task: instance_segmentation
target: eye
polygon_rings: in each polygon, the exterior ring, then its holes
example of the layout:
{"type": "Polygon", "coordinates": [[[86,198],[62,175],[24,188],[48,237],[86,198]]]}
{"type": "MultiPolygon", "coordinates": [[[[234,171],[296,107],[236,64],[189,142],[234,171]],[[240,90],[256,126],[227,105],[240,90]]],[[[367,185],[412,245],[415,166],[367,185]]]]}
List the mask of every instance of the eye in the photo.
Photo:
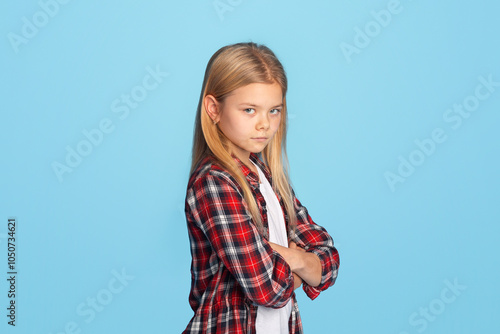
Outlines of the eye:
{"type": "Polygon", "coordinates": [[[246,108],[248,109],[244,109],[244,112],[248,114],[252,114],[255,113],[255,109],[251,108],[246,108]]]}
{"type": "Polygon", "coordinates": [[[275,115],[281,112],[281,109],[271,109],[270,112],[271,114],[275,115]]]}

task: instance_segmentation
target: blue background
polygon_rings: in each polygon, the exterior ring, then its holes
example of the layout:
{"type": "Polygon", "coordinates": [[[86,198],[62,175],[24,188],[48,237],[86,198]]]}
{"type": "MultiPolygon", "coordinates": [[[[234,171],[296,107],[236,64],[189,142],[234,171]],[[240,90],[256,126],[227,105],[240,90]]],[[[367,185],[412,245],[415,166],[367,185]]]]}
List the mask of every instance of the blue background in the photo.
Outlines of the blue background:
{"type": "Polygon", "coordinates": [[[216,49],[234,42],[252,41],[269,45],[283,62],[289,78],[288,102],[290,117],[288,149],[294,188],[315,221],[329,230],[340,252],[341,264],[337,283],[312,302],[300,291],[298,295],[305,333],[491,333],[499,331],[499,191],[499,136],[500,86],[482,86],[480,78],[500,82],[499,4],[494,0],[469,2],[417,0],[386,1],[295,1],[231,0],[211,1],[73,1],[55,6],[53,0],[32,1],[4,1],[1,5],[1,109],[0,268],[0,329],[6,333],[180,333],[193,315],[187,301],[190,285],[190,252],[183,209],[190,162],[193,123],[206,63],[216,49]],[[17,217],[17,328],[7,325],[7,217],[17,217]],[[53,168],[54,161],[66,165],[67,147],[76,150],[86,138],[82,131],[95,129],[107,118],[113,130],[101,139],[72,171],[58,177],[53,168]],[[131,92],[148,94],[126,115],[112,108],[112,102],[131,92]],[[140,90],[148,67],[164,73],[154,90],[140,90]],[[479,102],[467,119],[449,110],[454,104],[479,102]],[[434,130],[440,128],[446,141],[428,144],[434,130]],[[386,172],[398,175],[398,167],[404,175],[390,186],[386,172]],[[102,301],[91,320],[89,301],[102,301]],[[123,271],[128,276],[122,284],[114,278],[123,271]],[[427,142],[427,155],[414,141],[427,142]],[[477,86],[484,99],[474,99],[477,86]]]}

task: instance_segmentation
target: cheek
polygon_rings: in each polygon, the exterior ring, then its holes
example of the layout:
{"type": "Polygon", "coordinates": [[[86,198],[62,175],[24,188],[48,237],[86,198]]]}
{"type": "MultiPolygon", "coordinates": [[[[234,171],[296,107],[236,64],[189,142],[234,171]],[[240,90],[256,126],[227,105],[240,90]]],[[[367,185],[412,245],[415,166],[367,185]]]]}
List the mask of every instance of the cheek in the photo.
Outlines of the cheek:
{"type": "Polygon", "coordinates": [[[222,123],[221,121],[220,127],[223,133],[229,138],[237,139],[242,136],[243,133],[245,132],[244,129],[245,122],[240,119],[234,118],[225,118],[222,123]]]}

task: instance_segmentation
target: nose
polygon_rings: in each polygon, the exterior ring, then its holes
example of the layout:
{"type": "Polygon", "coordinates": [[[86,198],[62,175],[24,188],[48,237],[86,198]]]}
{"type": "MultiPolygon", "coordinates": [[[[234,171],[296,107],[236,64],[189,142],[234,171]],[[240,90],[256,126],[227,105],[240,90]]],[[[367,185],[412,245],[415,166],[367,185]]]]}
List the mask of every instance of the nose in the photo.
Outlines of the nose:
{"type": "Polygon", "coordinates": [[[263,130],[267,131],[268,130],[270,126],[269,115],[266,113],[262,113],[258,120],[257,125],[257,129],[259,130],[263,130]]]}

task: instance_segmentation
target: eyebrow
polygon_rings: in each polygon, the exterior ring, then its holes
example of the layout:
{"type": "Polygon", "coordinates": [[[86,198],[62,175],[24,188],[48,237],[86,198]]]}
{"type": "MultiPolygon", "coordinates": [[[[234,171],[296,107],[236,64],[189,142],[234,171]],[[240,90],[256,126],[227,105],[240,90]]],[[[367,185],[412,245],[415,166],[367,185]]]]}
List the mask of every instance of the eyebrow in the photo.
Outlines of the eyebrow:
{"type": "MultiPolygon", "coordinates": [[[[252,103],[243,103],[239,104],[240,108],[242,106],[257,107],[261,107],[258,105],[256,105],[252,103]]],[[[280,104],[272,107],[271,107],[272,109],[277,108],[281,108],[283,107],[283,103],[280,104]]]]}

